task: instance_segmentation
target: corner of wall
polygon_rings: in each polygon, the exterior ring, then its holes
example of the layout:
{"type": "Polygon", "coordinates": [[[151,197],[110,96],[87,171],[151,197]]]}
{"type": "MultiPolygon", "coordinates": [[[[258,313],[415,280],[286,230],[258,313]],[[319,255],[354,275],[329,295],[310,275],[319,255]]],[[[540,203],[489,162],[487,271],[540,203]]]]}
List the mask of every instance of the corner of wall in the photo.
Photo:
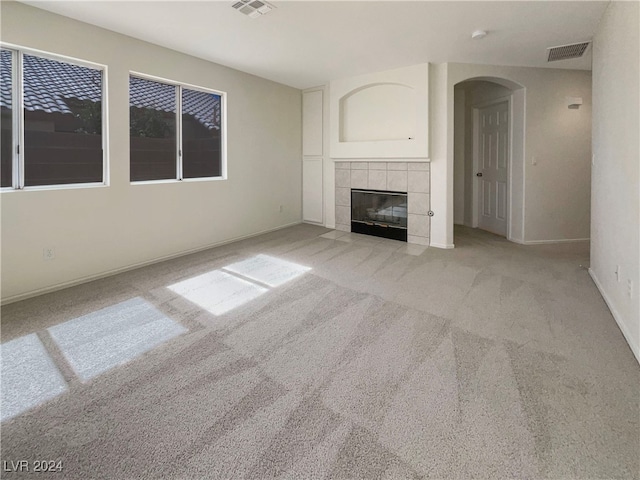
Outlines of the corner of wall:
{"type": "Polygon", "coordinates": [[[616,308],[614,304],[606,292],[593,269],[589,268],[589,273],[605,302],[629,346],[639,364],[640,364],[640,345],[637,338],[636,340],[631,333],[624,320],[616,308]]]}
{"type": "Polygon", "coordinates": [[[429,124],[431,175],[431,209],[434,213],[431,222],[431,234],[430,245],[439,248],[453,248],[453,127],[453,86],[450,93],[448,86],[448,63],[430,64],[429,73],[429,81],[430,115],[429,124]]]}
{"type": "Polygon", "coordinates": [[[638,361],[640,362],[640,173],[640,114],[638,108],[640,97],[638,86],[640,82],[640,3],[614,1],[609,4],[598,26],[593,42],[593,103],[591,201],[591,275],[638,361]]]}

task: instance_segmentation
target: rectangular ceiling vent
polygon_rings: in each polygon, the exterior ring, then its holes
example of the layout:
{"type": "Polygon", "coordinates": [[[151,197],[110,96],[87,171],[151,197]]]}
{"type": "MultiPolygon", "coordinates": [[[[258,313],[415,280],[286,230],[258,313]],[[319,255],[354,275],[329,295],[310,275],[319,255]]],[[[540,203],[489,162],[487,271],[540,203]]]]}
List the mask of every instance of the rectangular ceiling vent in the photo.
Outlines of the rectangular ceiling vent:
{"type": "Polygon", "coordinates": [[[548,56],[547,61],[549,62],[568,59],[581,57],[585,52],[590,43],[591,42],[582,42],[578,43],[553,47],[548,48],[548,56]]]}
{"type": "Polygon", "coordinates": [[[246,15],[252,18],[256,18],[266,14],[276,7],[265,1],[261,0],[240,0],[232,5],[233,8],[246,15]]]}

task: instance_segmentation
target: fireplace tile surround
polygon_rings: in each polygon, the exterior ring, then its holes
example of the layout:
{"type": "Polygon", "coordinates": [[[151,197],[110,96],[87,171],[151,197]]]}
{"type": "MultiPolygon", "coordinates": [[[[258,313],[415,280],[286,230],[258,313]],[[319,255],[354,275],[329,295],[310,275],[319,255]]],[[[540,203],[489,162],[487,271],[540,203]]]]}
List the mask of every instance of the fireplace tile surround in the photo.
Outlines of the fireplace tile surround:
{"type": "Polygon", "coordinates": [[[336,230],[351,232],[351,189],[363,189],[408,192],[408,209],[407,242],[412,244],[429,245],[430,227],[430,218],[428,214],[430,207],[430,164],[426,162],[363,162],[335,161],[335,172],[336,230]]]}

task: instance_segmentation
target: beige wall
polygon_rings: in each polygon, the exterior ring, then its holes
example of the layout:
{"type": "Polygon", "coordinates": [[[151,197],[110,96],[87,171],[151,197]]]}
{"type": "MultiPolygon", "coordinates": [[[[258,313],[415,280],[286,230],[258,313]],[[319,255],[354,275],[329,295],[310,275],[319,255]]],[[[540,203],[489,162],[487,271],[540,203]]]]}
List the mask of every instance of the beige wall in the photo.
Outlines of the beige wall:
{"type": "Polygon", "coordinates": [[[1,38],[4,42],[99,63],[108,66],[109,152],[111,183],[109,187],[36,191],[2,192],[2,297],[4,301],[109,272],[301,221],[301,92],[295,89],[18,3],[1,2],[1,38]],[[228,93],[228,180],[146,185],[129,184],[128,75],[130,70],[173,80],[224,91],[228,93]],[[55,260],[43,261],[43,247],[55,247],[55,260]]]}
{"type": "MultiPolygon", "coordinates": [[[[443,77],[446,81],[446,92],[437,92],[440,96],[445,95],[446,101],[444,106],[439,98],[431,97],[431,125],[443,124],[448,127],[431,139],[432,146],[446,144],[446,160],[432,157],[432,189],[434,193],[441,188],[453,189],[454,143],[454,86],[462,81],[475,78],[482,79],[502,78],[523,86],[525,109],[524,113],[525,129],[524,145],[514,145],[524,157],[521,167],[522,181],[512,182],[517,195],[524,194],[524,201],[516,200],[515,205],[524,203],[523,226],[515,229],[524,233],[514,240],[530,243],[576,240],[589,238],[590,198],[591,118],[591,72],[585,71],[449,63],[443,77]],[[568,110],[565,96],[581,96],[584,103],[579,110],[568,110]]],[[[453,209],[447,206],[453,204],[453,191],[449,194],[432,194],[432,206],[436,212],[446,210],[446,221],[432,223],[432,236],[449,245],[453,245],[453,209]]]]}
{"type": "Polygon", "coordinates": [[[593,45],[593,144],[594,162],[592,180],[591,243],[591,274],[640,363],[640,145],[639,96],[640,72],[639,3],[612,1],[608,7],[599,26],[593,45]],[[616,278],[616,266],[619,273],[616,278]]]}

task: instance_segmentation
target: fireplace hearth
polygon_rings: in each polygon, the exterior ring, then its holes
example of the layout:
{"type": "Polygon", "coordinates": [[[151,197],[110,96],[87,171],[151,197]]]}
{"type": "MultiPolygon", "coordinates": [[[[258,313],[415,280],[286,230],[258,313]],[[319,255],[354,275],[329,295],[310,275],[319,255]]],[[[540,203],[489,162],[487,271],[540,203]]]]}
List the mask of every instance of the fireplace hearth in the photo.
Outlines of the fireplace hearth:
{"type": "Polygon", "coordinates": [[[351,228],[352,232],[405,241],[407,241],[407,192],[401,192],[355,189],[351,189],[351,228]]]}

